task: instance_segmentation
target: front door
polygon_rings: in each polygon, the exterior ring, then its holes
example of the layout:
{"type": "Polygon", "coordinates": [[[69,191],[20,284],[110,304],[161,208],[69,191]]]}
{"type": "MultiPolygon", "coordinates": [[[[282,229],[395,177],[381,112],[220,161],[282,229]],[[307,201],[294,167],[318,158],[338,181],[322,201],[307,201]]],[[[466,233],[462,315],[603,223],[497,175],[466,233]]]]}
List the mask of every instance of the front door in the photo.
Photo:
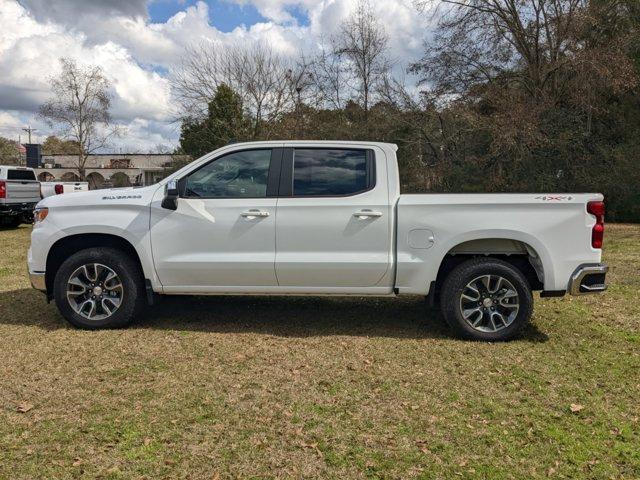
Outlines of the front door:
{"type": "Polygon", "coordinates": [[[277,286],[274,266],[275,248],[276,196],[268,196],[269,175],[279,175],[279,163],[282,150],[277,148],[235,151],[214,159],[188,174],[178,182],[180,193],[176,211],[161,208],[162,191],[153,199],[151,217],[151,237],[153,256],[158,277],[166,292],[187,293],[222,291],[233,291],[235,287],[277,286]]]}
{"type": "Polygon", "coordinates": [[[354,288],[362,289],[379,286],[387,274],[391,260],[391,208],[389,204],[385,159],[382,151],[369,148],[297,148],[285,150],[282,168],[280,195],[278,203],[276,246],[276,272],[279,286],[299,287],[311,291],[339,292],[341,288],[350,291],[354,288]]]}

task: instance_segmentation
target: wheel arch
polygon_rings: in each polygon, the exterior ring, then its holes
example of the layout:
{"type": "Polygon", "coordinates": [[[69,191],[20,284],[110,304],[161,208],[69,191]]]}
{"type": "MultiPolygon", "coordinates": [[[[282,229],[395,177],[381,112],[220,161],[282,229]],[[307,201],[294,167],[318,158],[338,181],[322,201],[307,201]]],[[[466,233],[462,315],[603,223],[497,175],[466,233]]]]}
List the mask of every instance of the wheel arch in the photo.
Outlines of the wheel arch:
{"type": "Polygon", "coordinates": [[[433,298],[437,298],[441,286],[449,273],[456,267],[470,258],[485,257],[497,258],[507,262],[523,274],[531,286],[532,290],[543,290],[548,275],[553,275],[546,249],[535,240],[531,242],[521,238],[522,234],[518,231],[516,235],[503,232],[499,235],[471,234],[457,241],[451,242],[441,260],[434,283],[435,290],[433,298]]]}
{"type": "Polygon", "coordinates": [[[45,283],[47,291],[47,295],[50,296],[53,289],[53,283],[56,274],[65,259],[77,252],[88,248],[103,247],[115,248],[123,252],[135,261],[144,279],[146,275],[140,257],[134,246],[126,239],[120,236],[106,233],[81,233],[63,237],[55,242],[51,247],[47,255],[45,275],[45,283]]]}

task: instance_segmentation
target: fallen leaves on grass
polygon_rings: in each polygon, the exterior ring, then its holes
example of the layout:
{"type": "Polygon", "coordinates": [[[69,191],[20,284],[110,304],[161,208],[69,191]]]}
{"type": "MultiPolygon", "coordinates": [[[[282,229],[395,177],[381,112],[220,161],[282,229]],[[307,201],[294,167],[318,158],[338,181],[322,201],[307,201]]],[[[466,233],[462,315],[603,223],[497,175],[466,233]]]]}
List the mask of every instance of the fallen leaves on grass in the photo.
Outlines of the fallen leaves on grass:
{"type": "Polygon", "coordinates": [[[31,404],[27,402],[21,402],[16,408],[16,410],[20,413],[25,413],[31,410],[34,406],[31,404]]]}
{"type": "Polygon", "coordinates": [[[580,404],[573,404],[573,402],[570,406],[570,411],[573,413],[577,413],[583,410],[584,408],[584,406],[580,404]]]}

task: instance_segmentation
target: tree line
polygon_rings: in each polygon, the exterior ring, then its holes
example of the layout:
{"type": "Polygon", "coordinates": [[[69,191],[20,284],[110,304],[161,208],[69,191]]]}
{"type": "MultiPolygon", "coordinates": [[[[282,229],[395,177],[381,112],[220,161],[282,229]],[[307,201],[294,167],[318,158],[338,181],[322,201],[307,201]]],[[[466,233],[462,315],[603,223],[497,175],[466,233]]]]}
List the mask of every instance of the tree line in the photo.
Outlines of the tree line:
{"type": "Polygon", "coordinates": [[[180,152],[196,157],[234,141],[289,139],[372,140],[397,143],[403,192],[562,192],[599,191],[607,196],[608,218],[619,221],[640,221],[640,95],[638,90],[640,67],[640,1],[628,0],[441,0],[435,10],[428,0],[416,0],[417,14],[432,15],[438,26],[424,43],[424,56],[405,66],[389,55],[389,39],[381,20],[375,16],[369,3],[363,0],[330,38],[323,39],[319,51],[311,56],[302,53],[293,59],[276,53],[269,45],[257,44],[221,49],[207,42],[186,49],[182,65],[172,76],[172,87],[178,103],[181,125],[180,152]],[[404,71],[419,81],[406,82],[404,71]]]}

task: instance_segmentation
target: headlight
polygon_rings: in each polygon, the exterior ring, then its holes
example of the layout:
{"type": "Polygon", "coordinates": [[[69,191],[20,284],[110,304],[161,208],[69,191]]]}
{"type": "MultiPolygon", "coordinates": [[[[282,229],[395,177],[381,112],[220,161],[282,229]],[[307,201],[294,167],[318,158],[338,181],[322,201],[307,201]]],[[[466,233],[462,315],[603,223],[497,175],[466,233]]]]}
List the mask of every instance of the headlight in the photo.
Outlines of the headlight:
{"type": "Polygon", "coordinates": [[[48,215],[49,211],[47,207],[39,207],[34,210],[34,224],[40,223],[41,222],[45,220],[45,219],[48,215]]]}

